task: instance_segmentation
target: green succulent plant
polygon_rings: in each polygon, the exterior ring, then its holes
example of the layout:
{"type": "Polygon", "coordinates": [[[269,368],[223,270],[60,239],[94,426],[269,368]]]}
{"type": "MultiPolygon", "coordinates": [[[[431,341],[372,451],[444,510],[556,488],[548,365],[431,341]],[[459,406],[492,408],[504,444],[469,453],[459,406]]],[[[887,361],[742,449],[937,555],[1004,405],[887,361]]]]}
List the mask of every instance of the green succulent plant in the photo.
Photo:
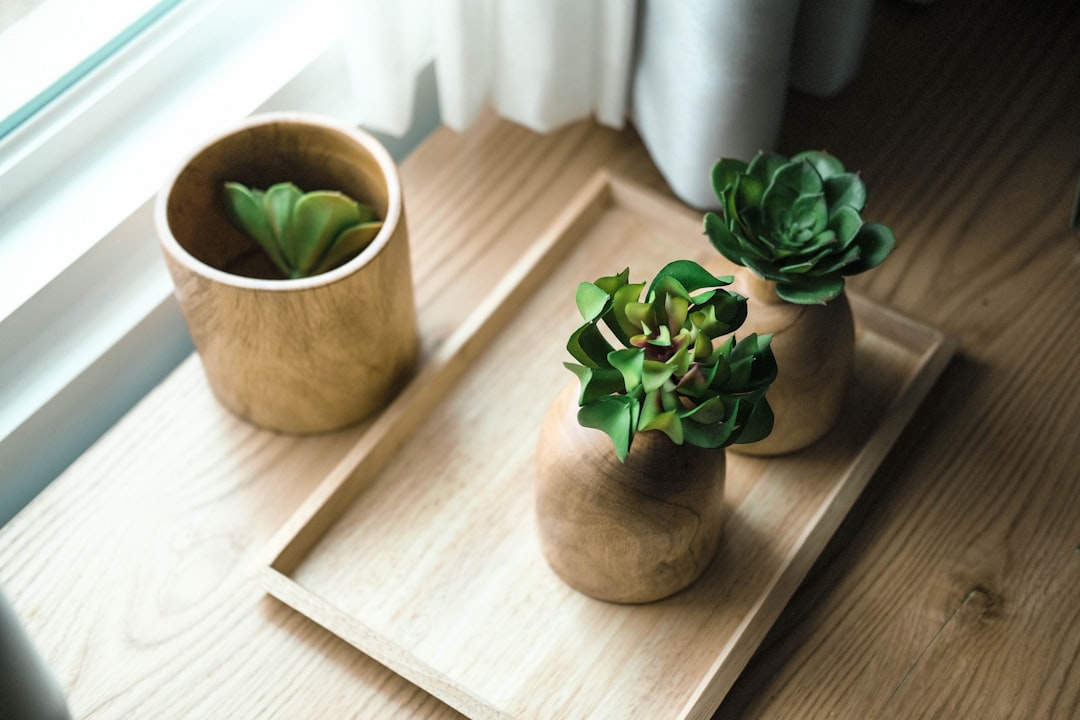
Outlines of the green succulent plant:
{"type": "Polygon", "coordinates": [[[578,420],[582,426],[603,430],[611,437],[619,460],[626,459],[636,432],[652,430],[663,432],[675,443],[714,448],[763,439],[772,430],[773,416],[765,395],[778,370],[770,348],[770,336],[749,335],[738,342],[732,333],[747,319],[746,298],[723,289],[733,278],[715,276],[693,261],[676,260],[657,273],[642,298],[645,283],[629,283],[629,270],[578,285],[576,303],[584,322],[572,333],[566,347],[577,363],[564,363],[580,380],[578,420]]]}
{"type": "Polygon", "coordinates": [[[312,276],[330,270],[356,255],[372,241],[382,226],[371,208],[337,191],[321,190],[306,193],[290,182],[277,183],[264,191],[250,188],[238,182],[225,182],[226,209],[232,222],[256,241],[285,276],[292,279],[312,276]]]}
{"type": "Polygon", "coordinates": [[[864,222],[860,216],[866,202],[866,189],[858,174],[847,172],[840,161],[825,152],[807,151],[786,159],[783,155],[760,153],[749,163],[734,159],[721,159],[712,169],[712,185],[720,203],[720,211],[705,213],[704,229],[714,247],[731,261],[776,284],[776,293],[784,300],[799,304],[824,303],[842,293],[846,276],[861,273],[881,264],[896,244],[893,233],[886,225],[864,222]]]}

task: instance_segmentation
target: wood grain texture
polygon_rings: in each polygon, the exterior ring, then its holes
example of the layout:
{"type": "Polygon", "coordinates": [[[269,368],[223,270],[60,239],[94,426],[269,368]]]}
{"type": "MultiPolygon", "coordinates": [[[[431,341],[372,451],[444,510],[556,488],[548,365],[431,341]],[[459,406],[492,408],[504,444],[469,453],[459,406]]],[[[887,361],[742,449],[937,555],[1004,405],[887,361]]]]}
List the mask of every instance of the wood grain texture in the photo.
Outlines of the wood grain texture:
{"type": "MultiPolygon", "coordinates": [[[[777,460],[731,459],[722,513],[730,515],[717,558],[693,585],[662,601],[639,606],[600,602],[572,589],[549,569],[533,522],[551,519],[541,495],[532,494],[537,458],[552,401],[569,387],[562,340],[581,322],[571,299],[581,278],[610,274],[613,257],[650,276],[670,261],[672,249],[700,233],[700,215],[627,182],[601,174],[574,199],[445,346],[491,350],[441,355],[389,409],[296,514],[273,545],[266,586],[274,595],[472,718],[586,717],[703,718],[710,714],[952,354],[941,334],[860,299],[855,377],[845,397],[845,421],[813,449],[777,460]],[[430,384],[447,388],[436,398],[419,391],[430,384]],[[529,353],[515,353],[510,374],[507,349],[529,346],[529,353]]],[[[712,253],[703,243],[691,259],[712,253]]],[[[717,467],[706,462],[709,480],[717,467]]]]}
{"type": "Polygon", "coordinates": [[[828,147],[861,171],[870,191],[868,215],[894,227],[898,251],[883,266],[851,281],[864,292],[929,319],[960,339],[961,356],[948,371],[773,632],[717,713],[717,718],[1072,718],[1080,714],[1080,675],[1075,660],[1080,648],[1080,450],[1080,319],[1080,238],[1067,225],[1080,172],[1080,6],[1070,2],[1029,4],[998,1],[974,6],[943,2],[924,8],[890,2],[878,3],[863,69],[850,89],[830,102],[793,94],[782,141],[787,150],[828,147]]]}
{"type": "Polygon", "coordinates": [[[725,510],[725,451],[676,444],[658,430],[635,434],[629,453],[622,462],[617,458],[610,438],[602,431],[581,426],[577,420],[579,384],[575,379],[559,393],[541,422],[535,455],[534,516],[540,548],[549,565],[565,583],[594,598],[611,602],[638,603],[658,601],[684,589],[708,570],[721,540],[725,510]]]}
{"type": "Polygon", "coordinates": [[[770,346],[776,359],[778,370],[776,379],[770,387],[766,397],[774,414],[774,426],[769,436],[754,443],[732,446],[734,451],[753,455],[768,456],[801,450],[823,437],[835,424],[843,407],[844,396],[850,380],[854,355],[854,322],[846,292],[825,304],[802,305],[783,301],[775,294],[775,284],[739,267],[735,275],[734,288],[748,299],[748,318],[739,332],[772,335],[770,346]]]}
{"type": "MultiPolygon", "coordinates": [[[[884,265],[849,282],[857,291],[942,327],[961,341],[961,353],[945,372],[715,715],[719,718],[1073,718],[1080,712],[1080,604],[1080,438],[1080,347],[1080,239],[1067,225],[1080,175],[1080,6],[1071,0],[942,2],[923,7],[895,0],[877,2],[864,62],[852,86],[832,100],[790,94],[781,135],[781,152],[827,148],[863,174],[870,190],[867,217],[894,227],[898,248],[884,265]]],[[[192,357],[23,512],[0,530],[0,582],[65,689],[78,718],[457,718],[461,716],[265,594],[260,575],[266,543],[364,435],[367,426],[300,440],[255,430],[220,409],[192,357]]],[[[665,186],[634,133],[578,123],[544,137],[486,115],[465,134],[441,129],[402,165],[424,358],[429,358],[598,167],[605,166],[661,191],[665,186]]]]}

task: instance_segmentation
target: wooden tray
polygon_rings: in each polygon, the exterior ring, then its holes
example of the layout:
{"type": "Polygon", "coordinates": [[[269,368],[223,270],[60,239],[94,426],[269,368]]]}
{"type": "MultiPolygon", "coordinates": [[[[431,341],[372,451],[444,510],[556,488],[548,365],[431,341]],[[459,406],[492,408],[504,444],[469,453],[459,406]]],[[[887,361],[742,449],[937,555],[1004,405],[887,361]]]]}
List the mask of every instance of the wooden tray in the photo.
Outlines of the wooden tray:
{"type": "Polygon", "coordinates": [[[602,174],[589,183],[410,384],[285,526],[272,547],[265,579],[270,593],[453,707],[474,718],[706,718],[712,714],[950,358],[954,345],[939,332],[858,297],[852,297],[857,326],[856,373],[843,423],[814,448],[782,459],[752,459],[728,453],[727,498],[730,510],[720,553],[701,581],[671,598],[650,605],[624,606],[595,601],[566,587],[545,564],[535,539],[532,510],[532,458],[540,419],[563,384],[577,381],[562,366],[565,340],[579,321],[573,299],[577,283],[630,267],[632,280],[645,279],[676,256],[715,262],[716,255],[702,234],[700,214],[618,179],[602,174]]]}

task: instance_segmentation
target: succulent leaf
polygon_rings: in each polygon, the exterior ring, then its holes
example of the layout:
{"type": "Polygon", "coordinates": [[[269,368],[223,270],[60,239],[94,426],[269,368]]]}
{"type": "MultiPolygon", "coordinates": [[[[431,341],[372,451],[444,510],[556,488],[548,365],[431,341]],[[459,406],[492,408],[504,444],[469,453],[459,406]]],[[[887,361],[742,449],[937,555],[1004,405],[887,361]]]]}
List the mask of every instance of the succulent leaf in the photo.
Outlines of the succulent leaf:
{"type": "Polygon", "coordinates": [[[287,273],[287,265],[282,255],[280,246],[273,230],[270,225],[268,216],[264,211],[264,193],[250,189],[239,183],[227,182],[225,186],[227,210],[231,221],[260,245],[277,267],[287,273]]]}
{"type": "Polygon", "coordinates": [[[629,342],[629,337],[639,333],[641,327],[636,325],[627,317],[626,310],[628,303],[637,302],[645,283],[631,284],[627,283],[617,287],[612,296],[613,312],[605,316],[605,323],[612,331],[618,340],[626,346],[629,342]]]}
{"type": "Polygon", "coordinates": [[[638,427],[639,431],[657,430],[664,433],[677,445],[682,445],[684,441],[683,423],[675,411],[667,411],[654,416],[645,424],[638,427]]]}
{"type": "Polygon", "coordinates": [[[734,184],[740,175],[745,174],[747,170],[747,164],[740,160],[728,158],[723,158],[714,164],[711,171],[711,179],[714,190],[718,195],[734,184]]]}
{"type": "Polygon", "coordinates": [[[861,212],[865,205],[867,196],[864,184],[857,174],[844,172],[827,178],[824,182],[824,189],[826,199],[830,207],[847,207],[857,212],[861,212]]]}
{"type": "Polygon", "coordinates": [[[358,254],[372,242],[381,230],[383,223],[379,221],[369,221],[347,229],[340,234],[330,247],[312,274],[320,274],[336,267],[358,254]]]}
{"type": "Polygon", "coordinates": [[[581,391],[579,395],[579,405],[583,405],[600,397],[618,392],[624,387],[622,374],[611,368],[591,368],[571,363],[564,363],[565,366],[577,375],[581,386],[581,391]]]}
{"type": "Polygon", "coordinates": [[[308,276],[320,261],[336,238],[346,230],[361,223],[361,216],[357,203],[340,193],[329,191],[316,191],[299,196],[286,225],[286,234],[293,239],[296,272],[300,276],[308,276]]]}
{"type": "Polygon", "coordinates": [[[613,294],[621,287],[628,284],[629,269],[624,267],[624,270],[617,274],[600,278],[596,280],[595,284],[609,295],[613,294]]]}
{"type": "Polygon", "coordinates": [[[817,278],[800,285],[794,282],[789,282],[782,285],[778,283],[776,287],[777,295],[785,301],[800,304],[824,304],[838,296],[843,291],[845,284],[844,277],[832,277],[828,278],[817,278]]]}
{"type": "Polygon", "coordinates": [[[296,258],[296,250],[289,242],[287,238],[288,221],[295,205],[302,193],[293,183],[280,183],[270,187],[263,195],[263,206],[276,242],[281,250],[281,254],[288,268],[286,274],[295,278],[296,258]]]}
{"type": "Polygon", "coordinates": [[[606,311],[608,304],[612,302],[610,295],[597,285],[592,283],[583,282],[578,285],[576,296],[576,305],[583,319],[589,321],[597,319],[606,311]]]}
{"type": "Polygon", "coordinates": [[[864,224],[855,239],[855,243],[861,250],[860,256],[843,270],[845,275],[855,274],[876,267],[882,263],[891,252],[895,244],[895,239],[891,230],[886,226],[875,223],[864,224]]]}
{"type": "Polygon", "coordinates": [[[641,372],[642,387],[646,393],[657,391],[669,380],[676,371],[676,367],[670,364],[653,360],[643,360],[641,372]]]}
{"type": "Polygon", "coordinates": [[[580,407],[577,416],[581,426],[602,430],[611,437],[615,447],[616,454],[620,461],[625,460],[630,448],[632,437],[640,410],[636,401],[624,395],[608,395],[580,407]]]}
{"type": "Polygon", "coordinates": [[[797,162],[806,162],[813,166],[818,175],[822,178],[826,179],[845,172],[844,166],[832,155],[819,151],[804,151],[792,157],[792,161],[797,162]]]}
{"type": "Polygon", "coordinates": [[[723,422],[717,423],[708,423],[698,422],[690,418],[685,418],[683,424],[683,430],[685,442],[704,448],[719,448],[734,443],[733,435],[736,429],[738,417],[736,412],[731,412],[723,422]]]}
{"type": "Polygon", "coordinates": [[[225,202],[229,217],[236,226],[255,240],[287,278],[306,277],[330,270],[359,253],[378,235],[383,224],[376,219],[372,209],[337,191],[321,190],[305,193],[291,182],[277,183],[264,191],[247,188],[242,183],[225,182],[225,202]]]}
{"type": "Polygon", "coordinates": [[[625,390],[630,393],[643,386],[643,380],[645,356],[643,350],[636,348],[625,348],[611,351],[608,355],[608,363],[622,374],[625,390]]]}
{"type": "Polygon", "coordinates": [[[567,348],[573,358],[587,367],[596,368],[607,366],[607,356],[613,349],[594,322],[587,322],[576,329],[568,341],[567,348]]]}
{"type": "Polygon", "coordinates": [[[752,443],[763,439],[769,435],[773,428],[775,418],[770,405],[765,402],[755,402],[750,407],[749,413],[744,418],[739,440],[743,443],[752,443]]]}

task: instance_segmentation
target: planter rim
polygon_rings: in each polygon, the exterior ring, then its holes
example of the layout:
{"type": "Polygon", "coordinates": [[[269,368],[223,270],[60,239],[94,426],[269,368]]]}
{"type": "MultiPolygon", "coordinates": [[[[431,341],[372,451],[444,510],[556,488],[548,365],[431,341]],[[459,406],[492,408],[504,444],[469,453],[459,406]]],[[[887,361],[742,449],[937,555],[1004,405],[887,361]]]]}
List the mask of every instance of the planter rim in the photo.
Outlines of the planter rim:
{"type": "Polygon", "coordinates": [[[241,288],[274,292],[299,291],[329,285],[353,274],[372,260],[389,241],[402,216],[402,190],[397,166],[387,150],[373,135],[363,129],[321,114],[293,111],[255,113],[238,122],[225,126],[186,153],[169,174],[155,197],[153,215],[161,243],[172,257],[192,271],[225,285],[241,288]],[[186,250],[174,236],[168,222],[167,211],[169,194],[176,181],[189,163],[213,145],[238,132],[253,127],[273,124],[309,125],[344,135],[357,142],[373,156],[388,184],[387,216],[383,218],[383,227],[367,247],[349,261],[329,271],[305,278],[263,279],[229,273],[199,260],[186,250]]]}

